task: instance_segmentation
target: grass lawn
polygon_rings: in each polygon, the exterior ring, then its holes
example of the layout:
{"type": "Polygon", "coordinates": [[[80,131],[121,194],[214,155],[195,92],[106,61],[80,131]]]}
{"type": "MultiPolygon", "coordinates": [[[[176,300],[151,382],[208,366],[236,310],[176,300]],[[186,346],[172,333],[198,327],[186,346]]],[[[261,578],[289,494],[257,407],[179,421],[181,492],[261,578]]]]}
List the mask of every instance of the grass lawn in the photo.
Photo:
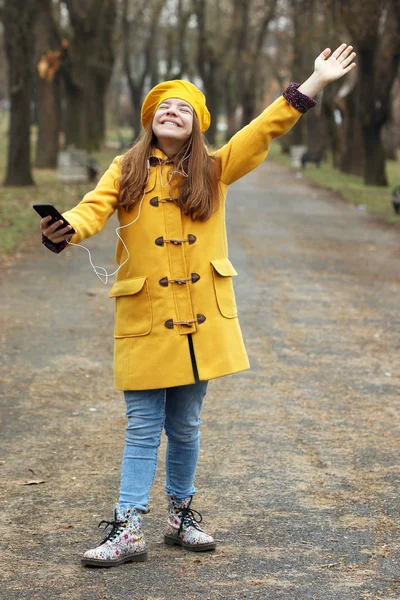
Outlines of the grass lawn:
{"type": "MultiPolygon", "coordinates": [[[[389,182],[389,186],[385,187],[365,186],[361,177],[345,174],[335,168],[327,162],[323,162],[319,169],[313,164],[309,163],[305,169],[301,169],[302,176],[325,188],[330,189],[338,193],[347,201],[357,205],[361,205],[387,223],[395,225],[400,225],[400,216],[396,216],[392,207],[391,198],[393,188],[400,185],[400,161],[387,161],[387,171],[389,182]]],[[[290,158],[287,154],[282,153],[281,148],[278,141],[274,141],[271,146],[268,158],[276,161],[285,166],[292,168],[290,158]]]]}
{"type": "MultiPolygon", "coordinates": [[[[0,186],[0,256],[6,256],[16,249],[25,239],[37,237],[39,243],[40,237],[39,227],[40,217],[31,207],[36,203],[52,203],[62,212],[73,207],[81,200],[84,195],[94,187],[93,183],[77,184],[68,184],[58,181],[56,171],[51,170],[33,169],[33,177],[36,185],[25,187],[7,187],[0,186]]],[[[106,170],[116,155],[122,153],[117,149],[105,149],[99,152],[95,152],[90,155],[95,158],[99,165],[102,173],[106,170]]],[[[6,167],[6,147],[7,143],[5,125],[0,120],[0,182],[4,182],[6,167]]]]}

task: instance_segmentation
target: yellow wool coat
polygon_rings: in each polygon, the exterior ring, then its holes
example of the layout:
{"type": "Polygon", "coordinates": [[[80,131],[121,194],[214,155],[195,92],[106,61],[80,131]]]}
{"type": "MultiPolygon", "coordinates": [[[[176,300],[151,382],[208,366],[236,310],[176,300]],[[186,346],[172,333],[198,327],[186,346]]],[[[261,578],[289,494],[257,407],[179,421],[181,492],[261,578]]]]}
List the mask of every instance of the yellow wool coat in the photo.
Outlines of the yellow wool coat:
{"type": "MultiPolygon", "coordinates": [[[[253,169],[265,159],[271,140],[286,133],[302,115],[281,96],[260,115],[215,153],[221,158],[220,207],[207,222],[191,221],[170,198],[168,175],[172,167],[164,162],[168,158],[158,149],[153,150],[149,178],[139,220],[119,232],[130,251],[130,258],[118,272],[115,283],[110,290],[110,297],[115,299],[114,363],[115,387],[120,390],[141,390],[190,384],[195,382],[187,335],[192,334],[193,347],[200,380],[208,380],[248,369],[249,364],[239,324],[232,279],[238,274],[229,259],[225,220],[225,200],[227,187],[253,169]]],[[[97,185],[75,208],[65,213],[65,217],[78,232],[71,241],[77,243],[100,231],[116,209],[121,226],[130,223],[138,215],[138,204],[130,213],[118,206],[118,185],[121,157],[117,157],[97,185]]],[[[119,240],[115,254],[118,264],[123,263],[127,255],[119,240]]]]}

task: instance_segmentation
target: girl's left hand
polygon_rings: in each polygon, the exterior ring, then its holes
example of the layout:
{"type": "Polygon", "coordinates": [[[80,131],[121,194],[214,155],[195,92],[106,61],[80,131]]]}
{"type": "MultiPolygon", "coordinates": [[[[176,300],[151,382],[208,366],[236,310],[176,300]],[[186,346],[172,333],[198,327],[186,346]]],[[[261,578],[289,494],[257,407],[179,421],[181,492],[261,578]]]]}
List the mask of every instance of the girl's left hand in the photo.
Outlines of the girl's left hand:
{"type": "Polygon", "coordinates": [[[320,79],[326,83],[332,82],[342,77],[353,69],[356,65],[353,61],[356,55],[356,53],[352,51],[353,47],[343,43],[331,54],[331,48],[326,48],[316,59],[314,65],[315,72],[319,75],[320,79]]]}

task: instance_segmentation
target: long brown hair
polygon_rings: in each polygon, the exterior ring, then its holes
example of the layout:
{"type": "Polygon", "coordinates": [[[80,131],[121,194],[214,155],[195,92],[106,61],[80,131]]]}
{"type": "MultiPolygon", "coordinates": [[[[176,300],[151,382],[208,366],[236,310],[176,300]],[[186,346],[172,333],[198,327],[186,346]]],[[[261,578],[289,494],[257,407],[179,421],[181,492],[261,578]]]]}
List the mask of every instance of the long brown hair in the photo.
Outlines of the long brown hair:
{"type": "MultiPolygon", "coordinates": [[[[172,169],[186,174],[187,176],[177,177],[172,189],[175,201],[184,213],[195,220],[205,221],[211,217],[212,212],[217,210],[219,205],[218,180],[220,176],[220,159],[209,154],[195,113],[194,112],[192,134],[173,159],[172,169]]],[[[120,180],[119,204],[129,211],[139,202],[143,194],[148,179],[147,161],[157,143],[157,139],[154,134],[150,125],[144,132],[138,142],[129,150],[125,154],[122,160],[122,170],[120,180]]]]}

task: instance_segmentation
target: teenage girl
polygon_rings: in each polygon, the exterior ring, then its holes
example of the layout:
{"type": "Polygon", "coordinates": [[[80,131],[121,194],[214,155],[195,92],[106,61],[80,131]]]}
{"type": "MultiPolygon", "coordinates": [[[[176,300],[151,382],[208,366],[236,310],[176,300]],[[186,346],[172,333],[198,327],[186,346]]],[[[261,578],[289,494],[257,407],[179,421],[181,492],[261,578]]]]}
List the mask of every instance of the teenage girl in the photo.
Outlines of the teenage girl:
{"type": "Polygon", "coordinates": [[[101,230],[116,210],[119,220],[117,252],[118,272],[110,293],[116,304],[115,329],[115,387],[124,392],[128,421],[123,459],[119,500],[115,510],[110,532],[98,547],[84,552],[83,565],[110,567],[129,561],[145,561],[147,553],[142,527],[142,514],[148,512],[149,496],[156,470],[158,448],[163,427],[168,439],[166,458],[166,491],[168,498],[168,522],[164,540],[167,545],[178,544],[188,550],[200,551],[213,550],[216,544],[211,536],[203,532],[191,507],[199,448],[200,413],[209,380],[250,368],[238,321],[232,278],[237,274],[228,257],[225,217],[225,199],[228,186],[259,165],[266,157],[271,140],[286,133],[315,102],[312,98],[328,84],[355,68],[353,47],[342,44],[333,53],[327,48],[316,58],[314,73],[301,85],[292,83],[277,100],[215,153],[208,152],[203,135],[211,121],[203,94],[191,83],[181,80],[162,82],[149,92],[142,106],[143,135],[126,154],[115,159],[94,190],[64,216],[77,232],[71,237],[70,226],[57,230],[61,221],[49,225],[50,217],[41,220],[43,243],[55,253],[76,245],[101,230]]]}

